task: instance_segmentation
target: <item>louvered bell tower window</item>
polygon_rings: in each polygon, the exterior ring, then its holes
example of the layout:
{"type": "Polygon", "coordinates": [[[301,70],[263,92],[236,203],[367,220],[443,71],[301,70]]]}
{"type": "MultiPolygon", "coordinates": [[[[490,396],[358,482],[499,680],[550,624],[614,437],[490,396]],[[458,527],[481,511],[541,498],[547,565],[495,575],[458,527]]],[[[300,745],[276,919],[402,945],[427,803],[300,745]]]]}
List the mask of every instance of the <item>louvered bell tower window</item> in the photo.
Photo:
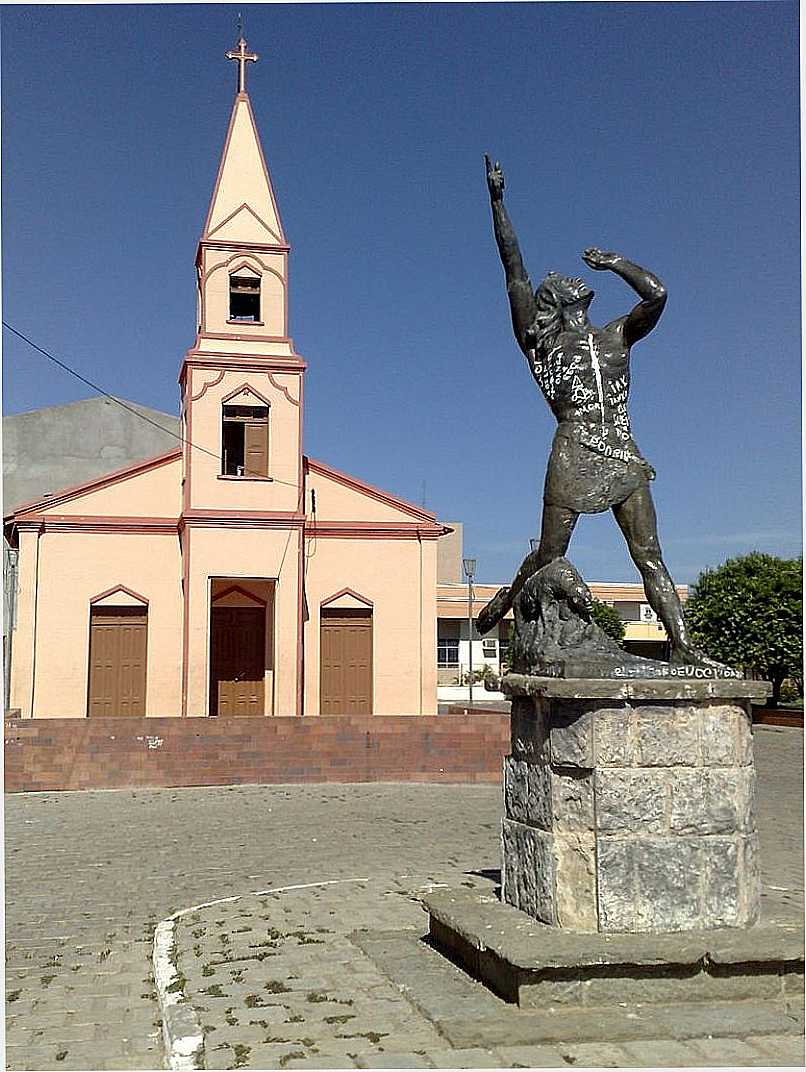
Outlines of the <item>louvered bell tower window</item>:
{"type": "Polygon", "coordinates": [[[232,405],[224,405],[222,415],[222,474],[228,476],[247,477],[268,477],[268,440],[269,412],[268,407],[232,405]]]}
{"type": "Polygon", "coordinates": [[[256,275],[236,275],[230,276],[229,319],[233,321],[246,322],[260,322],[260,278],[256,275]]]}

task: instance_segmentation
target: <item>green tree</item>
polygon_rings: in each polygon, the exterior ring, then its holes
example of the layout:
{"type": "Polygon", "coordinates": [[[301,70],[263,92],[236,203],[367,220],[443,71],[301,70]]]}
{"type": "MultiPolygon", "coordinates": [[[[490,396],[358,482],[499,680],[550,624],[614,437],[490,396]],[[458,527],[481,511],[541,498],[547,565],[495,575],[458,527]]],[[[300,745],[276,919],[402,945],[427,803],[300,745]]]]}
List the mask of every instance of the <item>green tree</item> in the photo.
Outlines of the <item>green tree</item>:
{"type": "Polygon", "coordinates": [[[686,605],[686,617],[694,642],[713,658],[739,669],[761,672],[773,685],[771,704],[776,707],[780,699],[782,682],[789,676],[802,677],[803,644],[802,627],[802,559],[784,559],[757,552],[729,559],[718,568],[705,570],[697,580],[686,605]]]}
{"type": "Polygon", "coordinates": [[[622,646],[625,634],[625,627],[618,613],[615,608],[597,599],[594,599],[591,614],[593,621],[606,634],[622,646]]]}

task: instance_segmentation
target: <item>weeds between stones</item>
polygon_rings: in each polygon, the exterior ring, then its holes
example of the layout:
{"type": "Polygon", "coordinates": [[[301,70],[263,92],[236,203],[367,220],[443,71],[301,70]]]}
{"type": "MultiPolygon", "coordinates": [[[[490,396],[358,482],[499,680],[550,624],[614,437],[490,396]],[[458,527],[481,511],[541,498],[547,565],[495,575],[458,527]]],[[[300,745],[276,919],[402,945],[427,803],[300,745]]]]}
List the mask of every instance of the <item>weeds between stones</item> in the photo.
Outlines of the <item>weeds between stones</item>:
{"type": "Polygon", "coordinates": [[[235,1068],[240,1068],[244,1066],[248,1060],[251,1050],[250,1046],[242,1044],[235,1044],[232,1046],[235,1056],[235,1068]]]}
{"type": "MultiPolygon", "coordinates": [[[[166,988],[166,993],[176,993],[181,995],[181,1000],[185,1001],[187,1000],[184,992],[187,981],[186,977],[180,973],[166,988]]],[[[215,995],[219,997],[224,995],[215,995]]]]}
{"type": "Polygon", "coordinates": [[[285,1068],[289,1061],[293,1059],[304,1059],[306,1055],[305,1055],[304,1051],[293,1051],[280,1057],[279,1062],[278,1062],[281,1068],[285,1068]]]}
{"type": "Polygon", "coordinates": [[[373,1044],[377,1044],[381,1038],[388,1036],[388,1033],[381,1033],[371,1031],[367,1032],[359,1032],[347,1034],[341,1033],[336,1034],[336,1038],[355,1038],[364,1037],[373,1044]]]}

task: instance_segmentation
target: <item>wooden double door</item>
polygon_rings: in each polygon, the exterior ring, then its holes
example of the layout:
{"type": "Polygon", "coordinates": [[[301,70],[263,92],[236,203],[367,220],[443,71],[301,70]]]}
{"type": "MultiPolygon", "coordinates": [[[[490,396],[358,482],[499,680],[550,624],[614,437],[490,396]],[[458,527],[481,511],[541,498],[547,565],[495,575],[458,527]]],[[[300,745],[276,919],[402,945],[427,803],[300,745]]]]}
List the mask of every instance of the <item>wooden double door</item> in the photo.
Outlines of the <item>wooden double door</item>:
{"type": "Polygon", "coordinates": [[[91,607],[89,653],[88,716],[145,716],[146,706],[147,609],[143,607],[104,607],[91,607]]]}
{"type": "Polygon", "coordinates": [[[322,610],[320,640],[320,711],[322,715],[371,714],[373,710],[372,625],[371,611],[322,610]]]}
{"type": "Polygon", "coordinates": [[[211,613],[210,690],[210,714],[216,716],[236,715],[241,716],[262,716],[265,712],[266,637],[266,606],[213,606],[211,613]]]}

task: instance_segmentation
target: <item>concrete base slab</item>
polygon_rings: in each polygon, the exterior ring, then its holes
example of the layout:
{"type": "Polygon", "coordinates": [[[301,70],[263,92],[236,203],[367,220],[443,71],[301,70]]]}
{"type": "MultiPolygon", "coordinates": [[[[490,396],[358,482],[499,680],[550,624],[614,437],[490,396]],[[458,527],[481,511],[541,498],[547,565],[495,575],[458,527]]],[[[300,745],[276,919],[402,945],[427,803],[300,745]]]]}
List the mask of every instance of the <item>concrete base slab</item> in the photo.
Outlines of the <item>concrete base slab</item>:
{"type": "Polygon", "coordinates": [[[803,922],[791,917],[771,921],[746,930],[720,929],[680,934],[649,934],[633,935],[569,932],[546,926],[484,892],[441,890],[422,898],[430,920],[429,931],[431,943],[498,995],[522,1008],[581,1008],[627,1004],[631,1006],[687,1002],[734,1002],[754,999],[779,1005],[785,1015],[786,1005],[803,987],[804,957],[803,922]]]}

